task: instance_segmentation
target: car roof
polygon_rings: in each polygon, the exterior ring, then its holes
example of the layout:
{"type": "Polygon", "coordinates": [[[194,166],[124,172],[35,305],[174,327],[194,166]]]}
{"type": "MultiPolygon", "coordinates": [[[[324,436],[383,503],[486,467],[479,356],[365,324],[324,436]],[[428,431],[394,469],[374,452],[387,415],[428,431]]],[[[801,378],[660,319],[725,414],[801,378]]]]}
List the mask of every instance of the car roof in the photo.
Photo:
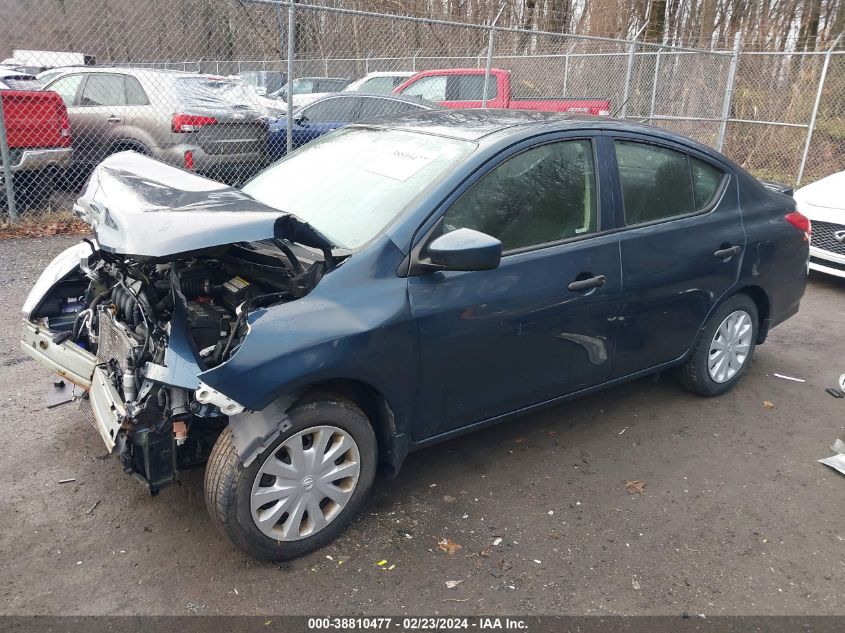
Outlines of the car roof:
{"type": "Polygon", "coordinates": [[[574,113],[499,109],[444,109],[412,112],[395,115],[381,123],[369,124],[359,124],[365,127],[378,127],[420,132],[462,140],[479,141],[488,137],[504,138],[511,137],[516,141],[536,133],[573,129],[605,129],[630,132],[638,132],[679,142],[693,147],[706,154],[719,155],[723,161],[731,162],[712,149],[693,140],[665,129],[638,123],[634,121],[574,113]]]}

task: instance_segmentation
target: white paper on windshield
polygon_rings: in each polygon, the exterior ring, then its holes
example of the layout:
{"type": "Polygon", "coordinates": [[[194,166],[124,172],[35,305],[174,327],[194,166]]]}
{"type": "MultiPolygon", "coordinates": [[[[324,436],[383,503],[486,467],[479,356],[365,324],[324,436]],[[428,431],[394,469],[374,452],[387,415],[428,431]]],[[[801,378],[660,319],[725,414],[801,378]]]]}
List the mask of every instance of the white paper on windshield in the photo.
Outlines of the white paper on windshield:
{"type": "Polygon", "coordinates": [[[376,158],[365,167],[366,171],[393,179],[399,181],[405,181],[415,174],[431,162],[435,157],[401,150],[395,150],[387,154],[376,158]]]}

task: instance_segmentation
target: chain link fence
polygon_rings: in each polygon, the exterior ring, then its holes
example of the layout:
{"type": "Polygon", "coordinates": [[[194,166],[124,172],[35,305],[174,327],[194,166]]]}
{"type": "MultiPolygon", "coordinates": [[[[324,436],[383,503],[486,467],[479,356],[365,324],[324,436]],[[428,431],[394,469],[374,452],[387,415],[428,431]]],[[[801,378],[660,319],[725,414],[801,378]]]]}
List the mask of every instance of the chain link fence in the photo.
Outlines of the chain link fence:
{"type": "Polygon", "coordinates": [[[0,27],[0,55],[9,57],[0,69],[2,178],[6,195],[0,195],[2,221],[37,223],[66,216],[92,168],[111,153],[132,150],[232,184],[240,184],[274,160],[340,126],[362,120],[376,120],[395,113],[444,107],[503,107],[576,112],[615,116],[668,128],[721,150],[758,176],[791,184],[806,183],[845,168],[845,51],[839,43],[823,53],[775,53],[735,50],[718,51],[662,46],[639,41],[586,37],[498,27],[496,14],[484,25],[269,0],[183,0],[130,3],[123,0],[65,0],[54,3],[18,3],[10,7],[0,27]]]}

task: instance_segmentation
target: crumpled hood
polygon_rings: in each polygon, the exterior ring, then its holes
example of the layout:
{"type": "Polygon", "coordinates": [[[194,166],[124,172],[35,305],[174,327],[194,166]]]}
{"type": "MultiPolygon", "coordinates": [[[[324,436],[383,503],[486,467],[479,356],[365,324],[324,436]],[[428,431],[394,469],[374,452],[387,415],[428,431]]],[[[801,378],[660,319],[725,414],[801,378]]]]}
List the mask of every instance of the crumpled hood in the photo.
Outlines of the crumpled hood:
{"type": "Polygon", "coordinates": [[[134,152],[129,151],[112,155],[96,167],[83,194],[74,206],[74,212],[93,227],[101,250],[153,260],[166,260],[177,256],[235,243],[280,238],[321,249],[331,248],[331,243],[310,225],[290,215],[259,202],[237,189],[134,152]]]}

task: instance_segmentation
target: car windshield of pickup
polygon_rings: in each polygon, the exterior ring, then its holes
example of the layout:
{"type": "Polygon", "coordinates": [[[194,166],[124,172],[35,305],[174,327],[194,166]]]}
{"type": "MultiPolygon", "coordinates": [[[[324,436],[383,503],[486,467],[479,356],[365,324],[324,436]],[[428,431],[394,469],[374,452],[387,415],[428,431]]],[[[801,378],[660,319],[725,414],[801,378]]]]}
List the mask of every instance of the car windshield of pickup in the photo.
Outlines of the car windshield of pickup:
{"type": "Polygon", "coordinates": [[[263,203],[293,215],[310,224],[340,248],[357,249],[373,239],[416,197],[435,183],[449,170],[474,150],[476,145],[472,142],[398,130],[356,128],[343,130],[312,142],[259,174],[243,187],[243,191],[263,203]]]}

